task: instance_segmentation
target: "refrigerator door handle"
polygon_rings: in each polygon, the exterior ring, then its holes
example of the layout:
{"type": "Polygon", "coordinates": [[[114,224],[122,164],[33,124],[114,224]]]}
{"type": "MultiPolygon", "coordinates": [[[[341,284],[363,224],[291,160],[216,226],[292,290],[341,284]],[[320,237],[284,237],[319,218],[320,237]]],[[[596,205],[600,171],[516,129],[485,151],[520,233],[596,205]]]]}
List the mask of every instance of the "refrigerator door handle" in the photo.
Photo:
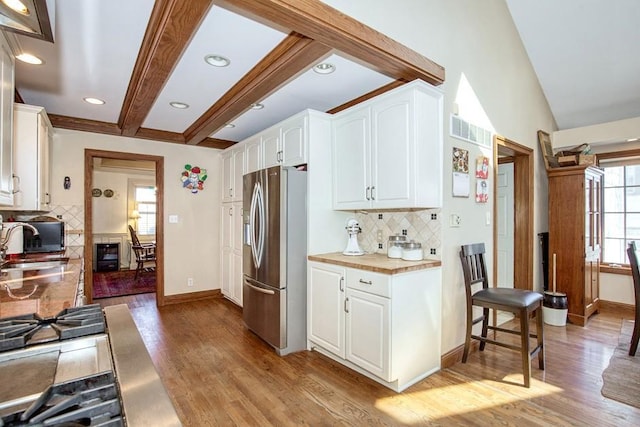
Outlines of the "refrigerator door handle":
{"type": "Polygon", "coordinates": [[[260,182],[256,183],[257,206],[259,227],[258,240],[256,250],[257,267],[261,265],[262,258],[264,254],[266,226],[265,215],[264,193],[260,182]]]}
{"type": "Polygon", "coordinates": [[[274,295],[275,293],[275,291],[255,286],[250,283],[248,279],[245,279],[245,284],[254,290],[258,292],[270,295],[274,295]]]}
{"type": "Polygon", "coordinates": [[[265,236],[265,218],[264,195],[261,183],[257,181],[254,186],[250,207],[251,249],[254,264],[256,268],[260,267],[264,252],[265,236]],[[257,225],[256,222],[256,213],[257,215],[257,225]]]}

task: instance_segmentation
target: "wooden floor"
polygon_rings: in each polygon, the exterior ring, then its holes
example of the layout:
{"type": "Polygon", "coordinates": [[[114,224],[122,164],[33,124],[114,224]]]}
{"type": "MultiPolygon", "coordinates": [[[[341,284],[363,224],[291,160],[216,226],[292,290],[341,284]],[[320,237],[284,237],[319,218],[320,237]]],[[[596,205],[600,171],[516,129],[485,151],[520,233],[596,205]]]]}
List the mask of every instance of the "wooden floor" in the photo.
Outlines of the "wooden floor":
{"type": "Polygon", "coordinates": [[[184,426],[269,426],[308,425],[312,426],[363,425],[413,426],[424,425],[499,425],[576,425],[611,426],[640,425],[640,410],[603,397],[600,392],[602,381],[601,376],[617,343],[621,324],[621,316],[611,313],[596,314],[585,328],[572,325],[545,328],[546,370],[540,371],[534,362],[532,388],[521,387],[520,358],[516,352],[488,345],[484,353],[473,353],[467,364],[458,364],[433,375],[400,394],[395,393],[315,352],[303,352],[281,357],[243,326],[240,308],[223,299],[213,299],[156,308],[154,294],[99,300],[102,305],[127,303],[146,345],[184,426]]]}

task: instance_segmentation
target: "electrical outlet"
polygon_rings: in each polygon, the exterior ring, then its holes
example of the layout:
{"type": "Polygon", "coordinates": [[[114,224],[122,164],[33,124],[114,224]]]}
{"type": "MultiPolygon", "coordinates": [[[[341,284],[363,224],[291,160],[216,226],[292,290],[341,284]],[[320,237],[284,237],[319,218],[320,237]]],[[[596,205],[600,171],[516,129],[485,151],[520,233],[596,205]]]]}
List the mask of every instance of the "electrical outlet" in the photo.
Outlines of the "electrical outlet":
{"type": "Polygon", "coordinates": [[[382,243],[383,241],[383,235],[382,230],[377,230],[377,241],[378,243],[382,243]]]}
{"type": "Polygon", "coordinates": [[[193,285],[193,278],[188,278],[187,281],[187,285],[188,287],[192,287],[193,285]]]}
{"type": "Polygon", "coordinates": [[[451,214],[450,217],[450,227],[460,227],[461,225],[461,219],[460,215],[456,214],[451,214]]]}

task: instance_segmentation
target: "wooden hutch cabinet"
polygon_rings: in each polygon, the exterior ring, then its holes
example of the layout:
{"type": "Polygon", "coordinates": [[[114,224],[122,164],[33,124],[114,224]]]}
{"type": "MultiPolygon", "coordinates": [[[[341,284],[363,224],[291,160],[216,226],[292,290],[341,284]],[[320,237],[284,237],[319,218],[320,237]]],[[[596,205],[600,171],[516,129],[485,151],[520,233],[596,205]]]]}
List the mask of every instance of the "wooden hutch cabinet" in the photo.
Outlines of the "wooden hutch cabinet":
{"type": "Polygon", "coordinates": [[[553,255],[556,254],[556,275],[557,291],[566,293],[568,302],[568,320],[572,323],[584,326],[591,315],[599,310],[599,267],[601,256],[601,226],[602,222],[601,209],[602,187],[604,172],[597,167],[579,165],[557,168],[548,170],[549,186],[548,196],[549,222],[549,259],[550,263],[549,276],[550,289],[553,278],[553,255]]]}

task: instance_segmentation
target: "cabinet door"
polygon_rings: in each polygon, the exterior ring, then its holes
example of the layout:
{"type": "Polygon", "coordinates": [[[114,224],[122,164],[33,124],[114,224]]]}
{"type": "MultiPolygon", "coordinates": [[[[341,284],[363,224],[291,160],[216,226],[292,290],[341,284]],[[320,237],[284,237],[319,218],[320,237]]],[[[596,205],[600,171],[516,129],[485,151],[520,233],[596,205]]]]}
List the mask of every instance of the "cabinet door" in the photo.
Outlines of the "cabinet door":
{"type": "Polygon", "coordinates": [[[231,289],[232,285],[232,267],[233,258],[232,260],[233,253],[231,249],[223,247],[221,253],[221,291],[224,296],[228,298],[232,298],[232,293],[231,289]]]}
{"type": "Polygon", "coordinates": [[[0,81],[3,85],[0,89],[0,205],[4,205],[9,206],[13,205],[13,185],[12,181],[13,169],[13,156],[12,152],[13,146],[12,142],[13,138],[13,112],[14,90],[14,62],[12,53],[2,34],[0,34],[0,81]]]}
{"type": "Polygon", "coordinates": [[[242,243],[242,231],[243,215],[242,217],[243,208],[242,202],[234,202],[231,208],[231,246],[235,253],[242,254],[242,243]]]}
{"type": "Polygon", "coordinates": [[[413,204],[412,197],[414,170],[410,155],[414,152],[413,148],[415,141],[411,124],[411,93],[372,104],[371,164],[371,189],[372,207],[385,208],[391,208],[401,206],[409,206],[413,204]]]}
{"type": "Polygon", "coordinates": [[[261,138],[257,136],[250,139],[245,142],[245,162],[246,164],[245,173],[253,172],[262,168],[262,155],[261,138]]]}
{"type": "Polygon", "coordinates": [[[234,252],[231,255],[231,265],[232,263],[231,272],[232,275],[231,280],[231,294],[230,296],[231,300],[241,307],[243,306],[243,286],[242,263],[242,256],[234,252]]]}
{"type": "Polygon", "coordinates": [[[370,125],[370,109],[369,107],[346,113],[333,122],[332,160],[333,164],[333,209],[365,209],[370,207],[369,161],[370,125]]]}
{"type": "Polygon", "coordinates": [[[244,149],[238,149],[233,151],[232,158],[233,156],[233,180],[232,201],[238,201],[242,200],[243,195],[242,190],[243,176],[244,170],[244,149]]]}
{"type": "Polygon", "coordinates": [[[51,137],[52,137],[49,126],[42,115],[38,115],[38,168],[40,176],[39,177],[39,194],[38,194],[40,209],[46,210],[50,209],[51,199],[49,184],[50,180],[49,154],[51,137]]]}
{"type": "Polygon", "coordinates": [[[262,134],[262,147],[264,163],[264,168],[267,168],[278,165],[282,162],[282,156],[280,140],[281,136],[279,127],[268,130],[262,134]]]}
{"type": "Polygon", "coordinates": [[[307,118],[303,116],[304,117],[297,117],[284,123],[281,128],[281,136],[282,140],[281,147],[281,158],[283,166],[295,166],[306,163],[305,127],[307,118]]]}
{"type": "Polygon", "coordinates": [[[387,381],[391,381],[390,374],[390,299],[352,289],[347,288],[346,295],[346,359],[365,369],[375,375],[387,381]]]}
{"type": "Polygon", "coordinates": [[[321,346],[325,349],[343,358],[345,357],[344,291],[345,273],[343,268],[327,264],[309,263],[308,300],[307,306],[308,310],[308,339],[321,346]]]}
{"type": "Polygon", "coordinates": [[[233,195],[233,155],[232,151],[227,151],[222,154],[222,184],[223,188],[222,194],[223,202],[231,202],[233,195]]]}

